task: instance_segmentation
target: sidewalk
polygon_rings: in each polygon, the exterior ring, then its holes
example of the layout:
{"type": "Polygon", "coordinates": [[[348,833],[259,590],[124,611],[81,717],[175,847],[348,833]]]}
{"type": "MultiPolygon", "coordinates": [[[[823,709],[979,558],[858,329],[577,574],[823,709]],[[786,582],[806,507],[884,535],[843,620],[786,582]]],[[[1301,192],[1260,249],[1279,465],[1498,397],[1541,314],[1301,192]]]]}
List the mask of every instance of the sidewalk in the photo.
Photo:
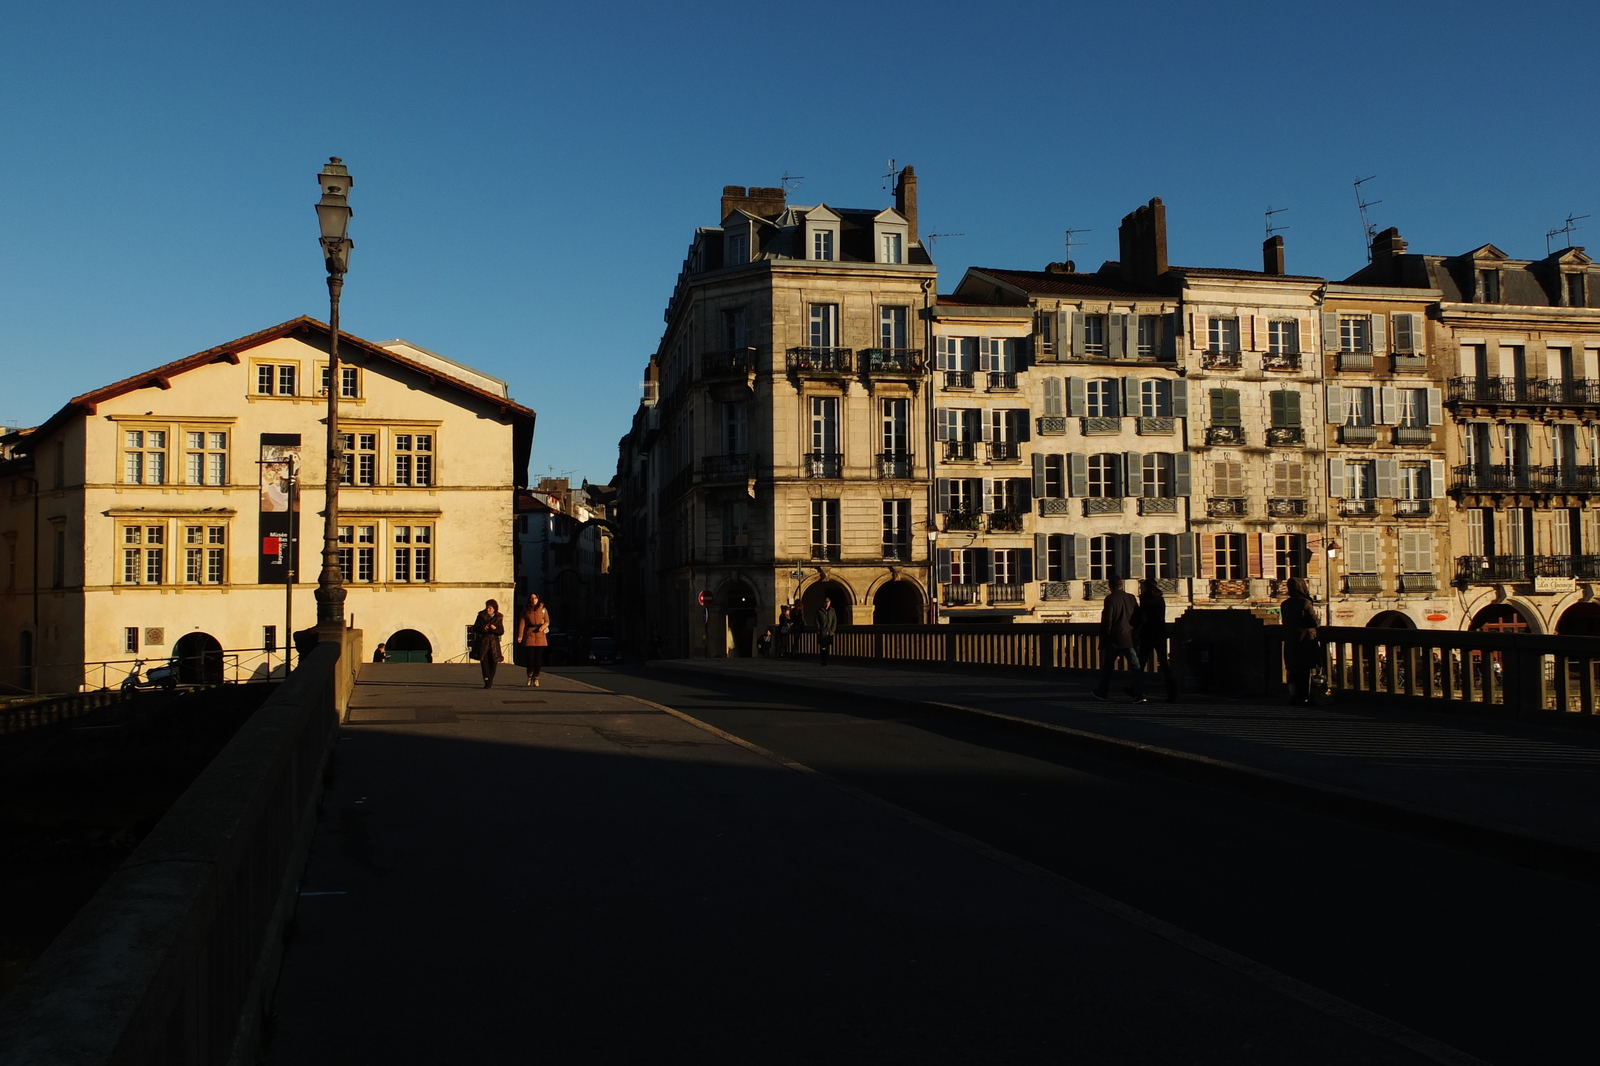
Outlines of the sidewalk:
{"type": "Polygon", "coordinates": [[[343,736],[284,962],[267,1062],[304,1066],[527,1062],[866,1063],[1082,1062],[1259,1064],[1412,1063],[1429,1059],[1339,1020],[1204,954],[861,798],[639,701],[547,674],[543,688],[481,688],[475,666],[393,664],[365,668],[343,736]]]}
{"type": "Polygon", "coordinates": [[[1553,851],[1547,861],[1600,869],[1600,737],[1530,726],[1363,707],[1349,703],[1313,708],[1230,701],[1132,704],[1119,693],[1115,704],[1095,701],[1084,679],[1011,678],[946,671],[832,664],[822,669],[813,660],[692,659],[652,661],[649,669],[847,695],[962,714],[977,723],[1027,731],[1163,764],[1170,769],[1254,777],[1265,787],[1293,789],[1337,803],[1389,807],[1398,815],[1438,821],[1508,837],[1553,851]]]}

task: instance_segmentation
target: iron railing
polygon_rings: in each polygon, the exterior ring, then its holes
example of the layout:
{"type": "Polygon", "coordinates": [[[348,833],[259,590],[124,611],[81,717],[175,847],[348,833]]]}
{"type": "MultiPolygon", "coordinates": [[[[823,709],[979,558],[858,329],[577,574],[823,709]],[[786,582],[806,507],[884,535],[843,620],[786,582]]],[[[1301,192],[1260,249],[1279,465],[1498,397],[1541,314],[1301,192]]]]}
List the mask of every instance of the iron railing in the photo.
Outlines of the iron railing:
{"type": "Polygon", "coordinates": [[[987,602],[992,605],[1009,604],[1018,604],[1025,601],[1025,586],[1021,584],[1012,584],[992,583],[987,586],[987,602]]]}
{"type": "Polygon", "coordinates": [[[1021,532],[1024,527],[1023,514],[1013,511],[995,511],[988,514],[988,529],[992,532],[1021,532]]]}
{"type": "Polygon", "coordinates": [[[946,370],[944,374],[944,389],[965,389],[969,390],[973,388],[973,371],[958,371],[946,370]]]}
{"type": "Polygon", "coordinates": [[[758,348],[748,347],[703,353],[701,357],[702,376],[730,374],[742,374],[757,369],[758,348]]]}
{"type": "Polygon", "coordinates": [[[1206,426],[1205,433],[1205,444],[1212,445],[1236,446],[1246,444],[1246,434],[1243,426],[1223,425],[1206,426]]]}
{"type": "Polygon", "coordinates": [[[1239,369],[1242,365],[1242,357],[1240,351],[1209,351],[1202,353],[1201,359],[1203,367],[1207,369],[1239,369]]]}
{"type": "Polygon", "coordinates": [[[1553,466],[1463,465],[1454,467],[1451,489],[1472,492],[1546,492],[1585,493],[1600,492],[1600,470],[1593,466],[1566,464],[1553,466]]]}
{"type": "Polygon", "coordinates": [[[920,375],[926,367],[922,349],[896,348],[868,348],[857,353],[861,372],[869,376],[886,375],[890,376],[905,375],[920,375]]]}
{"type": "Polygon", "coordinates": [[[914,477],[914,456],[910,453],[883,452],[878,454],[877,459],[878,477],[889,479],[906,479],[914,477]]]}
{"type": "Polygon", "coordinates": [[[1472,555],[1457,557],[1456,579],[1459,583],[1472,584],[1510,582],[1527,582],[1536,577],[1572,578],[1586,580],[1600,580],[1600,555],[1576,554],[1544,556],[1498,555],[1494,556],[1472,555]]]}
{"type": "Polygon", "coordinates": [[[851,372],[853,350],[848,348],[793,347],[787,350],[786,357],[787,370],[809,373],[844,374],[851,372]]]}
{"type": "Polygon", "coordinates": [[[1247,514],[1248,506],[1246,499],[1237,497],[1209,497],[1206,506],[1207,515],[1213,517],[1241,517],[1247,514]]]}
{"type": "Polygon", "coordinates": [[[1268,352],[1263,355],[1263,370],[1292,372],[1301,370],[1301,354],[1297,352],[1268,352]]]}
{"type": "Polygon", "coordinates": [[[842,477],[842,454],[834,452],[815,452],[804,455],[806,477],[825,479],[834,479],[842,477]]]}
{"type": "Polygon", "coordinates": [[[1447,397],[1452,402],[1546,404],[1600,405],[1600,381],[1588,379],[1567,381],[1563,380],[1521,379],[1510,377],[1455,377],[1447,381],[1447,397]]]}
{"type": "Polygon", "coordinates": [[[974,460],[976,456],[976,442],[965,440],[948,440],[943,442],[943,459],[948,460],[974,460]]]}
{"type": "Polygon", "coordinates": [[[1042,436],[1052,436],[1066,434],[1067,419],[1062,416],[1041,416],[1036,421],[1038,434],[1042,436]]]}
{"type": "Polygon", "coordinates": [[[941,602],[946,606],[967,606],[980,603],[982,586],[977,584],[947,584],[942,587],[941,602]]]}
{"type": "Polygon", "coordinates": [[[1395,517],[1429,517],[1432,513],[1432,499],[1397,499],[1395,503],[1395,517]]]}
{"type": "Polygon", "coordinates": [[[983,527],[983,513],[975,511],[951,510],[944,513],[944,530],[949,531],[980,531],[983,527]]]}
{"type": "Polygon", "coordinates": [[[752,469],[751,456],[747,453],[732,453],[734,454],[704,456],[701,460],[701,476],[703,480],[711,481],[744,480],[750,478],[752,469]]]}
{"type": "Polygon", "coordinates": [[[1339,498],[1339,513],[1343,516],[1351,517],[1374,516],[1378,514],[1378,501],[1374,498],[1339,498]]]}
{"type": "Polygon", "coordinates": [[[1365,445],[1375,444],[1378,436],[1378,430],[1376,426],[1348,425],[1338,427],[1340,442],[1344,444],[1365,445]]]}
{"type": "Polygon", "coordinates": [[[1305,442],[1305,432],[1303,427],[1286,427],[1274,426],[1266,429],[1266,442],[1269,447],[1284,447],[1303,446],[1305,442]]]}
{"type": "Polygon", "coordinates": [[[1016,372],[992,371],[987,374],[987,391],[1016,391],[1018,387],[1016,372]]]}
{"type": "Polygon", "coordinates": [[[990,460],[1015,460],[1020,458],[1020,444],[1015,441],[989,441],[988,446],[988,455],[990,460]]]}

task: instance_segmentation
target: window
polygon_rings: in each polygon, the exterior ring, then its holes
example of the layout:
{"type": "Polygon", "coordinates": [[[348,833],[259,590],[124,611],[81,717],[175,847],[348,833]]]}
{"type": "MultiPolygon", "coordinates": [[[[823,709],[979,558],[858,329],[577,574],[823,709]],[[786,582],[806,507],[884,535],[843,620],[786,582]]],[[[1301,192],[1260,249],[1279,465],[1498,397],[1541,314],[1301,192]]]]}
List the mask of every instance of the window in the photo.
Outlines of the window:
{"type": "Polygon", "coordinates": [[[737,265],[749,262],[749,235],[745,233],[738,233],[729,236],[727,246],[728,265],[737,265]]]}
{"type": "Polygon", "coordinates": [[[1088,381],[1086,385],[1087,412],[1090,417],[1118,417],[1118,380],[1109,378],[1095,378],[1088,381]]]}
{"type": "Polygon", "coordinates": [[[938,503],[942,513],[960,513],[971,514],[981,511],[982,479],[939,479],[938,489],[939,493],[938,503]]]}
{"type": "MultiPolygon", "coordinates": [[[[1024,409],[995,409],[987,412],[989,424],[989,438],[992,442],[1013,444],[1020,440],[1025,430],[1028,411],[1024,409]]],[[[1017,452],[1013,451],[1009,457],[1015,458],[1017,452]]]]}
{"type": "Polygon", "coordinates": [[[880,451],[886,455],[901,456],[907,455],[911,453],[909,432],[910,410],[910,400],[905,398],[884,399],[880,404],[881,426],[880,451]]]}
{"type": "Polygon", "coordinates": [[[747,315],[745,307],[721,311],[721,316],[723,345],[728,350],[741,350],[747,347],[747,315]]]}
{"type": "Polygon", "coordinates": [[[1142,315],[1137,318],[1137,355],[1141,358],[1157,358],[1160,353],[1160,316],[1142,315]]]}
{"type": "Polygon", "coordinates": [[[834,257],[834,242],[835,236],[833,230],[822,229],[812,232],[812,260],[832,261],[834,257]]]}
{"type": "Polygon", "coordinates": [[[1239,391],[1235,389],[1210,389],[1211,422],[1212,426],[1242,426],[1242,416],[1239,391]]]}
{"type": "Polygon", "coordinates": [[[1296,577],[1306,577],[1306,568],[1308,552],[1305,534],[1280,534],[1273,537],[1274,557],[1274,577],[1280,580],[1296,577]]]}
{"type": "Polygon", "coordinates": [[[1341,352],[1357,353],[1370,351],[1370,317],[1363,315],[1342,315],[1339,319],[1339,335],[1341,352]]]}
{"type": "Polygon", "coordinates": [[[1035,453],[1033,461],[1037,485],[1035,495],[1049,499],[1061,499],[1067,495],[1066,459],[1064,455],[1035,453]]]}
{"type": "Polygon", "coordinates": [[[1498,269],[1479,269],[1477,273],[1481,302],[1496,303],[1500,301],[1500,277],[1498,269]]]}
{"type": "Polygon", "coordinates": [[[722,527],[721,532],[723,561],[727,562],[747,560],[750,556],[750,525],[748,504],[742,500],[734,500],[724,503],[722,511],[722,527]]]}
{"type": "Polygon", "coordinates": [[[1209,351],[1220,353],[1237,353],[1240,349],[1240,338],[1239,319],[1231,317],[1209,317],[1209,351]]]}
{"type": "Polygon", "coordinates": [[[837,561],[840,557],[840,502],[837,498],[811,499],[811,554],[813,558],[837,561]]]}
{"type": "Polygon", "coordinates": [[[257,365],[256,370],[256,393],[260,395],[272,395],[274,390],[275,368],[269,365],[257,365]]]}
{"type": "Polygon", "coordinates": [[[1039,349],[1042,354],[1053,355],[1056,349],[1056,322],[1054,313],[1041,311],[1035,315],[1036,329],[1039,339],[1039,349]]]}
{"type": "Polygon", "coordinates": [[[1141,383],[1140,390],[1141,408],[1140,413],[1143,418],[1161,418],[1172,417],[1171,382],[1164,379],[1147,379],[1141,383]]]}
{"type": "Polygon", "coordinates": [[[1368,460],[1353,460],[1344,462],[1345,476],[1344,499],[1373,499],[1376,495],[1375,462],[1368,460]]]}
{"type": "Polygon", "coordinates": [[[1375,574],[1379,572],[1379,539],[1376,531],[1351,530],[1346,533],[1346,573],[1375,574]]]}
{"type": "Polygon", "coordinates": [[[1275,428],[1292,428],[1301,426],[1301,398],[1298,392],[1290,390],[1275,390],[1269,394],[1269,402],[1271,425],[1275,428]]]}
{"type": "Polygon", "coordinates": [[[888,264],[899,264],[903,262],[903,235],[896,233],[886,233],[881,235],[881,262],[888,264]]]}
{"type": "Polygon", "coordinates": [[[937,337],[936,342],[936,354],[939,370],[954,372],[969,372],[976,369],[977,359],[978,337],[937,337]]]}
{"type": "Polygon", "coordinates": [[[224,584],[226,579],[226,526],[185,526],[185,578],[185,582],[191,584],[224,584]]]}
{"type": "Polygon", "coordinates": [[[814,348],[834,348],[839,346],[839,321],[837,304],[811,304],[809,310],[809,326],[810,346],[814,348]]]}
{"type": "Polygon", "coordinates": [[[839,399],[835,397],[812,397],[810,405],[811,409],[811,452],[815,455],[834,456],[839,454],[839,399]]]}
{"type": "Polygon", "coordinates": [[[394,485],[407,486],[412,484],[413,472],[412,438],[410,434],[396,434],[393,439],[394,461],[394,485]]]}
{"type": "Polygon", "coordinates": [[[1004,585],[1020,584],[1024,582],[1023,549],[995,549],[992,553],[992,560],[990,580],[995,584],[1004,585]]]}
{"type": "Polygon", "coordinates": [[[1374,390],[1370,387],[1344,388],[1343,393],[1345,398],[1346,412],[1345,424],[1350,426],[1365,427],[1374,425],[1374,390]]]}
{"type": "Polygon", "coordinates": [[[1564,276],[1566,287],[1567,306],[1582,307],[1587,305],[1586,284],[1586,275],[1579,273],[1569,273],[1564,276]]]}
{"type": "Polygon", "coordinates": [[[277,395],[296,395],[296,387],[297,367],[290,365],[277,366],[277,395]]]}
{"type": "Polygon", "coordinates": [[[1083,355],[1087,357],[1103,357],[1107,355],[1106,331],[1107,325],[1107,317],[1103,315],[1085,315],[1083,319],[1084,331],[1083,355]]]}
{"type": "Polygon", "coordinates": [[[431,569],[432,527],[425,525],[398,525],[392,527],[394,543],[394,563],[392,580],[399,582],[424,583],[431,581],[431,569]]]}
{"type": "Polygon", "coordinates": [[[887,349],[904,349],[909,347],[908,341],[909,331],[909,308],[905,306],[886,306],[880,308],[880,347],[887,349]]]}
{"type": "Polygon", "coordinates": [[[1088,479],[1088,497],[1121,497],[1121,485],[1120,470],[1121,456],[1115,453],[1100,453],[1089,456],[1087,461],[1088,479]]]}
{"type": "Polygon", "coordinates": [[[338,563],[345,582],[372,583],[375,579],[375,561],[376,527],[372,525],[348,526],[341,525],[338,530],[338,563]]]}
{"type": "Polygon", "coordinates": [[[368,486],[376,484],[376,433],[361,433],[357,434],[343,434],[344,465],[341,474],[341,484],[368,486]]]}
{"type": "Polygon", "coordinates": [[[163,583],[165,557],[164,552],[166,527],[162,525],[145,526],[130,525],[122,527],[123,563],[123,584],[136,585],[159,585],[163,583]]]}
{"type": "Polygon", "coordinates": [[[227,481],[227,432],[189,431],[185,435],[187,446],[185,460],[185,483],[191,485],[225,485],[227,481]]]}
{"type": "Polygon", "coordinates": [[[911,549],[911,499],[888,499],[882,501],[882,542],[883,556],[885,560],[909,561],[911,549]]]}
{"type": "Polygon", "coordinates": [[[166,470],[167,432],[155,430],[126,430],[124,434],[125,451],[124,480],[127,484],[161,485],[167,483],[166,470]]]}
{"type": "Polygon", "coordinates": [[[992,512],[1012,514],[1021,514],[1028,510],[1030,483],[1022,479],[1002,478],[991,481],[991,493],[988,501],[988,510],[992,512]]]}
{"type": "Polygon", "coordinates": [[[1291,355],[1300,353],[1298,322],[1293,320],[1272,320],[1268,326],[1268,351],[1273,354],[1291,355]]]}
{"type": "Polygon", "coordinates": [[[1216,578],[1223,580],[1238,580],[1247,578],[1246,534],[1220,534],[1214,536],[1214,559],[1216,578]]]}
{"type": "Polygon", "coordinates": [[[1164,453],[1147,453],[1141,457],[1141,469],[1143,496],[1153,498],[1165,498],[1174,496],[1173,465],[1173,455],[1164,453]]]}
{"type": "Polygon", "coordinates": [[[1241,498],[1246,495],[1242,463],[1234,461],[1220,461],[1213,463],[1213,495],[1218,497],[1241,498]]]}
{"type": "Polygon", "coordinates": [[[123,648],[125,653],[135,653],[139,652],[140,631],[138,626],[129,626],[124,628],[123,648]]]}
{"type": "Polygon", "coordinates": [[[1271,490],[1270,495],[1276,498],[1301,498],[1306,495],[1304,471],[1304,464],[1296,462],[1276,462],[1271,466],[1271,490]]]}
{"type": "Polygon", "coordinates": [[[981,438],[984,412],[978,409],[964,408],[946,408],[937,410],[942,411],[943,419],[941,431],[944,435],[941,439],[958,442],[972,442],[981,438]]]}
{"type": "Polygon", "coordinates": [[[1088,580],[1106,580],[1117,573],[1116,564],[1117,559],[1116,542],[1117,538],[1113,535],[1100,535],[1089,538],[1089,567],[1088,580]]]}
{"type": "Polygon", "coordinates": [[[1430,463],[1401,463],[1399,468],[1400,480],[1400,500],[1426,500],[1432,498],[1432,489],[1430,467],[1430,463]]]}
{"type": "Polygon", "coordinates": [[[1399,407],[1399,426],[1418,428],[1428,426],[1428,393],[1426,389],[1398,389],[1399,407]]]}
{"type": "Polygon", "coordinates": [[[1142,577],[1149,579],[1174,578],[1178,576],[1177,545],[1176,534],[1154,534],[1143,537],[1142,554],[1142,577]]]}
{"type": "Polygon", "coordinates": [[[1017,358],[1018,340],[1014,338],[980,338],[979,349],[981,368],[988,372],[1014,373],[1017,369],[1017,358]]]}
{"type": "Polygon", "coordinates": [[[739,455],[748,453],[748,404],[741,402],[720,404],[722,455],[739,455]]]}
{"type": "MultiPolygon", "coordinates": [[[[341,385],[340,394],[341,398],[358,398],[358,371],[356,367],[340,366],[341,385]]],[[[324,364],[321,368],[320,381],[320,395],[327,396],[330,368],[324,364]]]]}
{"type": "Polygon", "coordinates": [[[950,583],[960,585],[981,583],[983,578],[982,549],[955,549],[950,551],[950,583]]]}
{"type": "Polygon", "coordinates": [[[1420,531],[1403,531],[1400,536],[1401,560],[1401,572],[1405,574],[1431,574],[1434,568],[1433,557],[1433,538],[1431,533],[1420,531]]]}

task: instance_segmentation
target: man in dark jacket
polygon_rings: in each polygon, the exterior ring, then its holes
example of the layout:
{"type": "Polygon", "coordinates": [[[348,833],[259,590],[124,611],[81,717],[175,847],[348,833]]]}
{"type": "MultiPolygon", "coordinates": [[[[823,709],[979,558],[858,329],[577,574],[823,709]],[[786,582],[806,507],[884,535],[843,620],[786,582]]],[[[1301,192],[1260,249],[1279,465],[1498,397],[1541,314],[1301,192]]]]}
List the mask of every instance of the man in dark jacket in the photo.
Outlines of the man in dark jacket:
{"type": "Polygon", "coordinates": [[[831,598],[824,597],[821,609],[816,614],[817,641],[819,650],[819,666],[828,666],[829,654],[835,635],[838,623],[838,616],[831,603],[831,598]]]}
{"type": "Polygon", "coordinates": [[[1099,685],[1092,693],[1097,699],[1108,700],[1110,686],[1117,659],[1123,657],[1131,670],[1131,684],[1126,691],[1134,703],[1145,703],[1141,665],[1136,645],[1136,633],[1139,623],[1139,603],[1133,596],[1124,591],[1122,577],[1114,576],[1109,579],[1110,589],[1103,602],[1101,641],[1102,669],[1099,685]]]}

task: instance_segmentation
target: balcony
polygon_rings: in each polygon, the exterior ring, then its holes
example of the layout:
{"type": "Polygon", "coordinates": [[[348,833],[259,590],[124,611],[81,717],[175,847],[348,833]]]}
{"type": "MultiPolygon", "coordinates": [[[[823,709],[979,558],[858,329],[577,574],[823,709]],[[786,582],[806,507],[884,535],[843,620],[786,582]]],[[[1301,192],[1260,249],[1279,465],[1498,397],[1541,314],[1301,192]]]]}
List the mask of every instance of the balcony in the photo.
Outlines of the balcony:
{"type": "Polygon", "coordinates": [[[1124,499],[1120,497],[1089,497],[1084,500],[1084,514],[1088,516],[1114,514],[1122,514],[1124,510],[1124,499]]]}
{"type": "Polygon", "coordinates": [[[1246,441],[1245,429],[1241,426],[1221,425],[1206,426],[1205,435],[1205,443],[1209,445],[1232,446],[1243,445],[1246,441]]]}
{"type": "Polygon", "coordinates": [[[1400,518],[1423,518],[1428,517],[1433,513],[1432,500],[1428,499],[1400,499],[1395,501],[1395,517],[1400,518]]]}
{"type": "Polygon", "coordinates": [[[1427,369],[1427,356],[1422,354],[1394,354],[1393,359],[1393,370],[1397,373],[1425,373],[1427,369]]]}
{"type": "Polygon", "coordinates": [[[758,349],[753,346],[722,351],[703,353],[701,357],[702,377],[708,377],[730,375],[742,375],[757,369],[758,349]]]}
{"type": "Polygon", "coordinates": [[[1403,574],[1399,579],[1399,591],[1406,593],[1431,592],[1437,591],[1440,586],[1437,576],[1431,573],[1425,574],[1403,574]]]}
{"type": "Polygon", "coordinates": [[[950,390],[973,390],[973,371],[952,371],[946,370],[944,374],[943,388],[950,390]]]}
{"type": "Polygon", "coordinates": [[[1372,517],[1378,515],[1378,501],[1374,498],[1340,498],[1339,503],[1339,512],[1342,517],[1372,517]]]}
{"type": "Polygon", "coordinates": [[[990,605],[1017,604],[1023,603],[1025,598],[1025,586],[1021,584],[1010,584],[992,583],[987,586],[987,601],[990,605]]]}
{"type": "Polygon", "coordinates": [[[1350,594],[1361,594],[1376,595],[1382,593],[1382,583],[1380,575],[1373,573],[1350,573],[1345,576],[1346,592],[1350,594]]]}
{"type": "Polygon", "coordinates": [[[1212,581],[1212,597],[1218,599],[1243,599],[1249,597],[1249,579],[1218,579],[1212,581]]]}
{"type": "Polygon", "coordinates": [[[1305,432],[1303,427],[1279,427],[1275,426],[1267,428],[1266,435],[1266,444],[1270,447],[1303,447],[1305,443],[1305,432]]]}
{"type": "Polygon", "coordinates": [[[1207,499],[1206,513],[1209,517],[1243,517],[1248,513],[1247,500],[1243,498],[1231,497],[1212,497],[1207,499]]]}
{"type": "Polygon", "coordinates": [[[1458,466],[1453,470],[1452,491],[1481,492],[1585,493],[1600,492],[1600,471],[1595,466],[1568,465],[1528,467],[1499,465],[1458,466]]]}
{"type": "Polygon", "coordinates": [[[1306,516],[1307,511],[1307,501],[1302,498],[1268,498],[1267,503],[1267,516],[1274,518],[1294,518],[1306,516]]]}
{"type": "Polygon", "coordinates": [[[806,476],[810,478],[833,479],[842,478],[842,455],[838,453],[815,452],[804,455],[806,476]]]}
{"type": "Polygon", "coordinates": [[[922,375],[926,367],[922,349],[878,348],[868,348],[857,353],[861,372],[866,376],[874,378],[915,377],[922,375]]]}
{"type": "Polygon", "coordinates": [[[1178,511],[1178,499],[1174,497],[1138,497],[1138,514],[1143,515],[1176,515],[1178,511]]]}
{"type": "Polygon", "coordinates": [[[789,372],[834,375],[847,374],[851,372],[853,350],[847,348],[794,347],[788,349],[786,355],[786,365],[789,372]]]}
{"type": "Polygon", "coordinates": [[[1091,416],[1081,419],[1081,431],[1084,436],[1117,434],[1121,431],[1121,417],[1091,416]]]}
{"type": "Polygon", "coordinates": [[[810,550],[810,557],[815,560],[838,562],[841,557],[840,544],[826,544],[812,543],[810,550]]]}
{"type": "Polygon", "coordinates": [[[1022,532],[1024,527],[1024,515],[1014,511],[996,511],[989,514],[988,523],[988,529],[992,532],[1022,532]]]}
{"type": "Polygon", "coordinates": [[[1296,352],[1269,352],[1263,355],[1263,369],[1267,371],[1286,372],[1296,372],[1302,369],[1301,353],[1296,352]]]}
{"type": "Polygon", "coordinates": [[[1092,579],[1084,581],[1084,597],[1091,600],[1103,599],[1110,593],[1110,584],[1108,579],[1092,579]]]}
{"type": "Polygon", "coordinates": [[[1172,417],[1138,417],[1136,421],[1136,432],[1140,435],[1172,435],[1176,430],[1176,419],[1172,417]]]}
{"type": "Polygon", "coordinates": [[[1418,427],[1396,426],[1392,432],[1392,439],[1394,444],[1398,446],[1430,446],[1433,442],[1433,431],[1427,427],[1418,427]]]}
{"type": "Polygon", "coordinates": [[[1059,416],[1043,416],[1036,419],[1037,433],[1041,436],[1057,436],[1066,434],[1067,418],[1059,416]]]}
{"type": "Polygon", "coordinates": [[[987,375],[987,392],[1016,392],[1018,387],[1016,372],[990,371],[987,375]]]}
{"type": "Polygon", "coordinates": [[[1203,368],[1215,370],[1236,370],[1242,367],[1242,357],[1239,351],[1208,351],[1201,354],[1201,361],[1203,368]]]}
{"type": "Polygon", "coordinates": [[[1600,555],[1562,555],[1558,556],[1458,556],[1456,579],[1459,583],[1468,584],[1529,582],[1537,578],[1568,578],[1587,581],[1600,580],[1600,555]]]}
{"type": "Polygon", "coordinates": [[[1341,351],[1337,354],[1338,362],[1338,369],[1342,371],[1369,371],[1373,369],[1374,359],[1372,352],[1341,351]]]}
{"type": "Polygon", "coordinates": [[[908,538],[903,540],[884,541],[882,545],[882,557],[885,562],[892,562],[903,563],[911,561],[911,544],[908,538]]]}
{"type": "Polygon", "coordinates": [[[1555,381],[1536,379],[1456,377],[1448,380],[1446,393],[1448,401],[1487,404],[1600,405],[1600,381],[1590,380],[1555,381]]]}
{"type": "Polygon", "coordinates": [[[1040,508],[1039,512],[1041,516],[1066,516],[1071,514],[1071,500],[1066,498],[1051,498],[1047,497],[1039,499],[1040,508]]]}
{"type": "Polygon", "coordinates": [[[1040,583],[1040,599],[1045,600],[1065,600],[1071,598],[1071,586],[1069,582],[1055,581],[1048,581],[1040,583]]]}
{"type": "Polygon", "coordinates": [[[980,603],[982,586],[975,584],[945,584],[942,590],[941,602],[947,607],[971,606],[980,603]]]}
{"type": "Polygon", "coordinates": [[[700,471],[702,482],[719,482],[747,480],[751,476],[752,464],[750,455],[745,453],[730,454],[702,457],[700,471]]]}
{"type": "Polygon", "coordinates": [[[1015,441],[990,441],[987,446],[988,458],[992,461],[1015,461],[1020,459],[1020,444],[1015,441]]]}
{"type": "Polygon", "coordinates": [[[877,455],[877,469],[878,477],[886,479],[909,479],[914,477],[914,456],[909,453],[896,453],[884,452],[877,455]]]}
{"type": "Polygon", "coordinates": [[[1378,430],[1376,426],[1345,425],[1338,427],[1340,443],[1351,445],[1371,445],[1376,443],[1378,435],[1378,430]]]}
{"type": "Polygon", "coordinates": [[[976,445],[975,441],[959,440],[948,440],[943,442],[943,460],[948,461],[973,461],[976,457],[976,445]]]}
{"type": "Polygon", "coordinates": [[[983,527],[983,517],[982,512],[958,510],[944,511],[944,531],[981,531],[983,527]]]}

